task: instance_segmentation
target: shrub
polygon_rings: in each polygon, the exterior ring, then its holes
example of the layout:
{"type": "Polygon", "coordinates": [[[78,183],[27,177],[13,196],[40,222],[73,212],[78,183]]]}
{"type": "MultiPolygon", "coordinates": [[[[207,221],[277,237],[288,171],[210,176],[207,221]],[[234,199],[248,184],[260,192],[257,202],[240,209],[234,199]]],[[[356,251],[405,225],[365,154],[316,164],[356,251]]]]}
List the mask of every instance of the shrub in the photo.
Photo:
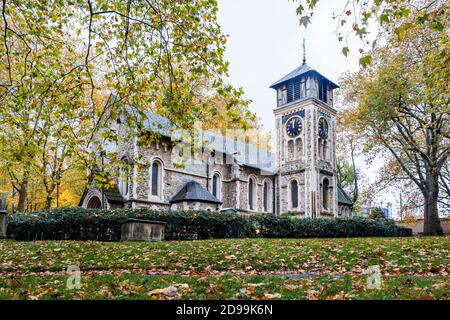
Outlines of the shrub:
{"type": "Polygon", "coordinates": [[[291,219],[287,217],[276,217],[273,215],[259,215],[253,217],[260,232],[260,236],[265,237],[291,237],[295,238],[318,237],[322,238],[335,237],[385,237],[406,236],[409,234],[395,225],[394,221],[390,220],[385,220],[379,221],[360,217],[348,218],[326,219],[291,219]]]}
{"type": "Polygon", "coordinates": [[[130,218],[162,221],[167,223],[165,232],[167,240],[205,239],[214,238],[233,238],[248,237],[255,233],[250,221],[241,216],[233,214],[225,214],[206,211],[202,212],[174,212],[147,210],[122,210],[106,211],[91,209],[72,208],[74,209],[59,209],[46,212],[41,212],[29,214],[19,214],[10,216],[8,220],[8,236],[18,240],[86,240],[109,241],[120,241],[121,222],[130,218]]]}
{"type": "Polygon", "coordinates": [[[376,209],[372,209],[369,214],[369,218],[375,220],[382,220],[386,219],[386,217],[384,211],[380,208],[374,208],[376,209]]]}
{"type": "Polygon", "coordinates": [[[260,237],[273,238],[338,237],[359,237],[410,236],[412,230],[395,226],[394,222],[387,220],[379,221],[362,218],[332,219],[293,219],[289,217],[279,217],[272,214],[260,214],[249,217],[231,214],[202,211],[173,212],[169,211],[139,210],[122,210],[106,211],[91,209],[71,208],[73,209],[60,209],[44,212],[10,215],[8,221],[8,237],[20,240],[79,240],[120,241],[121,222],[130,218],[162,221],[167,223],[165,235],[166,240],[187,240],[198,239],[260,237]]]}

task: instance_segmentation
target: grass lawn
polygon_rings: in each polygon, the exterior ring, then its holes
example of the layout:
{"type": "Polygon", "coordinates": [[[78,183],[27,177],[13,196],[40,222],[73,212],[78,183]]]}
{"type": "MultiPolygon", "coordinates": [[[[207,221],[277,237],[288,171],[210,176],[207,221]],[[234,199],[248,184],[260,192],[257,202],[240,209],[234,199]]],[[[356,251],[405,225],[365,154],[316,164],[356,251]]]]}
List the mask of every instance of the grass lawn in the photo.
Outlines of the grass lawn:
{"type": "Polygon", "coordinates": [[[181,241],[154,243],[117,243],[54,241],[20,242],[0,241],[0,299],[449,299],[450,237],[424,237],[418,238],[304,239],[238,239],[198,241],[181,241]],[[81,288],[69,290],[66,285],[69,275],[65,272],[70,265],[80,266],[81,274],[81,288]],[[379,265],[381,273],[381,289],[371,289],[367,287],[368,276],[365,272],[369,266],[379,265]]]}

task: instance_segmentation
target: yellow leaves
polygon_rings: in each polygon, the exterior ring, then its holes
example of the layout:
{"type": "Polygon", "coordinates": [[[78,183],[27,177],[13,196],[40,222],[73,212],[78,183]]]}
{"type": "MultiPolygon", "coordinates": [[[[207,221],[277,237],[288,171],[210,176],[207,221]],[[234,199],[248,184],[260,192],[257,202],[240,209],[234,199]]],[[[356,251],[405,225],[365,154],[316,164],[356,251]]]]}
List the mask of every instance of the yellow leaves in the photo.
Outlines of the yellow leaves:
{"type": "Polygon", "coordinates": [[[346,295],[344,291],[340,291],[338,294],[331,296],[330,296],[325,299],[330,300],[341,300],[345,299],[346,295]]]}
{"type": "Polygon", "coordinates": [[[157,295],[163,294],[166,290],[166,288],[160,288],[162,289],[157,289],[151,290],[151,291],[147,293],[147,296],[151,297],[157,295]]]}
{"type": "Polygon", "coordinates": [[[281,294],[277,293],[273,294],[269,293],[265,293],[264,296],[265,298],[270,299],[279,299],[281,298],[281,294]]]}
{"type": "Polygon", "coordinates": [[[184,294],[186,294],[190,292],[190,288],[188,284],[184,283],[182,284],[175,284],[165,288],[154,289],[147,293],[147,296],[152,299],[158,298],[163,300],[166,299],[171,299],[178,298],[184,294]]]}
{"type": "Polygon", "coordinates": [[[133,285],[130,284],[129,281],[123,281],[119,283],[119,288],[122,294],[127,295],[133,295],[143,290],[143,288],[139,286],[133,285]]]}
{"type": "Polygon", "coordinates": [[[108,286],[105,285],[101,287],[98,292],[103,298],[113,298],[114,296],[112,292],[110,291],[108,286]]]}
{"type": "Polygon", "coordinates": [[[111,178],[108,182],[108,184],[111,188],[115,186],[116,185],[116,181],[112,179],[111,178]]]}
{"type": "Polygon", "coordinates": [[[306,291],[308,301],[309,300],[318,300],[317,294],[320,293],[316,290],[313,290],[311,289],[306,291]]]}

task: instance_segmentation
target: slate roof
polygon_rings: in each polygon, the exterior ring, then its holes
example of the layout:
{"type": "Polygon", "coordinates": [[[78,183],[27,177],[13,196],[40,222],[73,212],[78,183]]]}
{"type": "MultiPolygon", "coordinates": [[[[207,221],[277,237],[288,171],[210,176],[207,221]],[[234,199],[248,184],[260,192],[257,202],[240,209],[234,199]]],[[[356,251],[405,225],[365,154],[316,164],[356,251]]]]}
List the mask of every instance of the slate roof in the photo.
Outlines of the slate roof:
{"type": "MultiPolygon", "coordinates": [[[[103,189],[104,195],[106,199],[109,203],[123,203],[126,201],[125,200],[120,193],[116,185],[114,187],[107,189],[103,189]]],[[[89,190],[89,188],[85,188],[85,189],[79,202],[79,206],[82,206],[82,204],[89,190]]],[[[98,190],[101,191],[100,187],[98,190]]]]}
{"type": "Polygon", "coordinates": [[[106,189],[103,190],[105,196],[108,201],[108,202],[121,203],[125,202],[125,200],[122,196],[120,192],[116,186],[114,186],[114,187],[106,189]]]}
{"type": "Polygon", "coordinates": [[[176,203],[186,201],[196,201],[212,203],[220,204],[223,203],[215,197],[201,185],[197,182],[193,181],[189,181],[170,201],[170,203],[176,203]]]}
{"type": "Polygon", "coordinates": [[[345,191],[343,189],[341,186],[338,186],[338,203],[350,206],[353,206],[353,202],[352,201],[345,191]]]}
{"type": "MultiPolygon", "coordinates": [[[[203,131],[200,133],[202,136],[202,141],[207,145],[204,147],[225,154],[232,155],[236,162],[240,165],[258,169],[267,174],[276,174],[275,159],[275,155],[272,153],[256,147],[256,146],[222,136],[222,135],[208,131],[203,131]]],[[[142,122],[144,129],[160,134],[163,136],[177,140],[181,137],[180,132],[178,132],[176,126],[172,124],[169,119],[146,111],[145,118],[142,122]]],[[[140,117],[133,106],[125,105],[126,111],[136,116],[138,120],[140,117]]]]}
{"type": "Polygon", "coordinates": [[[287,81],[295,78],[307,73],[312,72],[316,73],[318,75],[324,79],[331,84],[334,89],[339,87],[335,83],[331,81],[309,66],[305,63],[306,64],[303,64],[299,67],[295,69],[279,80],[273,84],[270,88],[277,89],[278,86],[287,81]]]}

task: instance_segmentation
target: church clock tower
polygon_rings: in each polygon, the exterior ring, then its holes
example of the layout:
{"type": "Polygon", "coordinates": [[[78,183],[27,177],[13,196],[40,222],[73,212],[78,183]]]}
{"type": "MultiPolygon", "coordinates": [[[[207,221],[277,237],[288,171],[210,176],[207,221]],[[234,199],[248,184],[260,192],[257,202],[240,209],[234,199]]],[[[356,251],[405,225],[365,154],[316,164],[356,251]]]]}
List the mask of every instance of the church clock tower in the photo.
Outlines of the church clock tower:
{"type": "Polygon", "coordinates": [[[276,123],[277,158],[279,171],[276,187],[277,198],[276,209],[277,214],[288,212],[298,212],[301,217],[317,218],[322,217],[334,217],[338,215],[338,195],[336,173],[336,158],[335,154],[336,142],[336,111],[333,107],[333,92],[338,86],[307,65],[304,57],[302,65],[275,83],[270,87],[276,90],[277,96],[277,105],[274,111],[276,123]]]}

